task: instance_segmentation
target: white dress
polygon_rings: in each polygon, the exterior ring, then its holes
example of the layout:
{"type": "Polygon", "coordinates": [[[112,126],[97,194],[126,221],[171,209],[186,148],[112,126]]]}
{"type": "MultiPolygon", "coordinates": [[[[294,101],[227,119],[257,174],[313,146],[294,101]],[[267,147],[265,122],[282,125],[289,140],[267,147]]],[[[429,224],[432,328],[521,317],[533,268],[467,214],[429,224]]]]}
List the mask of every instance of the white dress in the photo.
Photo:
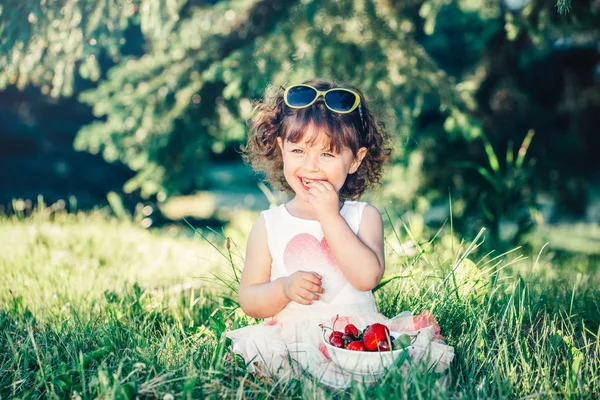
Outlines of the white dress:
{"type": "MultiPolygon", "coordinates": [[[[278,379],[289,379],[305,370],[328,386],[339,388],[347,388],[353,379],[364,380],[365,376],[356,376],[341,369],[330,360],[322,341],[323,333],[320,324],[332,327],[335,320],[335,329],[343,331],[346,324],[352,323],[359,328],[378,322],[386,325],[394,332],[419,332],[418,340],[408,349],[412,359],[423,359],[438,372],[447,369],[454,356],[454,349],[443,342],[438,326],[433,317],[426,312],[414,317],[410,312],[404,312],[390,319],[378,312],[372,292],[358,290],[347,281],[337,266],[318,221],[299,218],[292,216],[283,204],[275,208],[262,212],[265,221],[269,248],[272,259],[270,279],[274,280],[300,270],[317,272],[322,276],[323,296],[311,305],[302,305],[292,301],[276,315],[258,324],[227,332],[227,336],[232,340],[234,352],[244,358],[249,372],[258,372],[278,379]]],[[[357,235],[366,202],[346,201],[339,213],[357,235]]]]}

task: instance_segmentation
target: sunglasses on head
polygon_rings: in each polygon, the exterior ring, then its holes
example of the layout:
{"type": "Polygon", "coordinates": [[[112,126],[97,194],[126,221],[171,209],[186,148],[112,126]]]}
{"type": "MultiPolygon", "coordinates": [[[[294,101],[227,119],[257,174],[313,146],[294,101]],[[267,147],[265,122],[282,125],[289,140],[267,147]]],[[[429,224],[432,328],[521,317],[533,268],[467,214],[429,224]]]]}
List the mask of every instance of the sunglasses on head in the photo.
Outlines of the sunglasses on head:
{"type": "Polygon", "coordinates": [[[332,111],[341,114],[346,114],[352,112],[358,107],[361,121],[364,125],[361,103],[361,99],[359,94],[352,90],[344,88],[333,88],[325,91],[321,91],[312,86],[305,84],[297,84],[286,88],[283,97],[285,103],[289,108],[298,109],[306,108],[314,104],[318,98],[322,96],[326,107],[332,111]]]}

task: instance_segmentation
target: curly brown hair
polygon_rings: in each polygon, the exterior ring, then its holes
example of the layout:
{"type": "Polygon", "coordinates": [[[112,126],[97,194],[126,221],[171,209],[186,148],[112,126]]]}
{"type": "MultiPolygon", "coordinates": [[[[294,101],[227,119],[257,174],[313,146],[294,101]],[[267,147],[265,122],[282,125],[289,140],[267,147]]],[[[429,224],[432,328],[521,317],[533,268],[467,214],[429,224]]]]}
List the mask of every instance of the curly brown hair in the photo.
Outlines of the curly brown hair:
{"type": "Polygon", "coordinates": [[[350,113],[342,114],[330,111],[320,100],[308,108],[294,109],[286,106],[283,97],[284,92],[281,88],[274,97],[273,101],[256,103],[253,115],[250,121],[247,145],[241,148],[243,159],[257,171],[265,174],[268,182],[287,192],[293,192],[285,179],[283,171],[283,158],[277,142],[278,137],[296,144],[302,139],[307,127],[312,126],[327,134],[331,150],[339,151],[344,147],[351,149],[355,157],[362,146],[368,151],[355,174],[349,175],[340,191],[340,198],[345,199],[358,199],[367,188],[379,184],[384,163],[390,158],[391,150],[383,122],[376,119],[370,110],[361,91],[354,87],[339,84],[329,81],[315,79],[302,82],[323,91],[338,87],[348,88],[360,94],[361,99],[362,119],[358,108],[350,113]]]}

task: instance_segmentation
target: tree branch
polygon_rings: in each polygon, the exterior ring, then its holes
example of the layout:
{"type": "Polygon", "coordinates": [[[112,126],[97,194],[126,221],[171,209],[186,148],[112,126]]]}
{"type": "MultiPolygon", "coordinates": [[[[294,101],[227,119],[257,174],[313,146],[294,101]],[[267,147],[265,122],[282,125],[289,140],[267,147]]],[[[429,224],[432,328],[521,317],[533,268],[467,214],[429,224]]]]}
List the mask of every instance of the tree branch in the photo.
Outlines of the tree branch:
{"type": "Polygon", "coordinates": [[[238,19],[232,26],[231,32],[226,35],[214,35],[207,44],[198,49],[208,56],[205,61],[213,61],[225,58],[234,51],[245,46],[253,41],[258,37],[266,34],[275,26],[277,21],[285,20],[285,14],[299,1],[295,0],[284,1],[280,0],[263,0],[258,2],[238,19]]]}

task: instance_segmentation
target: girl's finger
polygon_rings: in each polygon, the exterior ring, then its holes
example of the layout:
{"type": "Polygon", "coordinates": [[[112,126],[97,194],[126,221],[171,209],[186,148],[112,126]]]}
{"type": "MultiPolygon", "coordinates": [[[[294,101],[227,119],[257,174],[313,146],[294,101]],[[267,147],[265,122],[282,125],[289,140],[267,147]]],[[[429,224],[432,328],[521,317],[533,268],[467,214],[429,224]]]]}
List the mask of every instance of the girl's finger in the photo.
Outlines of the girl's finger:
{"type": "Polygon", "coordinates": [[[313,293],[323,293],[324,291],[324,290],[321,285],[319,285],[312,283],[308,283],[306,287],[303,287],[307,290],[313,293]]]}
{"type": "Polygon", "coordinates": [[[304,299],[309,301],[312,303],[311,299],[312,300],[317,300],[319,299],[319,295],[308,290],[304,289],[302,296],[304,299]]]}
{"type": "Polygon", "coordinates": [[[319,189],[314,187],[311,187],[308,192],[310,194],[311,194],[316,197],[318,195],[323,191],[319,189]]]}
{"type": "Polygon", "coordinates": [[[326,185],[324,184],[327,183],[328,185],[328,182],[324,181],[316,181],[311,183],[311,188],[313,188],[317,189],[322,192],[328,190],[326,185]]]}
{"type": "Polygon", "coordinates": [[[298,294],[296,296],[297,300],[295,301],[300,304],[308,305],[312,304],[312,301],[305,299],[302,295],[298,294]]]}
{"type": "Polygon", "coordinates": [[[313,283],[319,285],[321,284],[322,277],[318,274],[313,272],[306,272],[303,276],[305,280],[313,283]]]}
{"type": "Polygon", "coordinates": [[[333,191],[334,189],[333,185],[327,181],[320,181],[321,184],[324,189],[329,191],[333,191]]]}
{"type": "Polygon", "coordinates": [[[321,192],[311,189],[311,191],[310,189],[306,195],[310,202],[310,199],[316,199],[317,197],[321,192]]]}
{"type": "Polygon", "coordinates": [[[318,280],[313,277],[312,279],[307,279],[304,288],[314,292],[321,292],[322,286],[322,281],[318,280]]]}

